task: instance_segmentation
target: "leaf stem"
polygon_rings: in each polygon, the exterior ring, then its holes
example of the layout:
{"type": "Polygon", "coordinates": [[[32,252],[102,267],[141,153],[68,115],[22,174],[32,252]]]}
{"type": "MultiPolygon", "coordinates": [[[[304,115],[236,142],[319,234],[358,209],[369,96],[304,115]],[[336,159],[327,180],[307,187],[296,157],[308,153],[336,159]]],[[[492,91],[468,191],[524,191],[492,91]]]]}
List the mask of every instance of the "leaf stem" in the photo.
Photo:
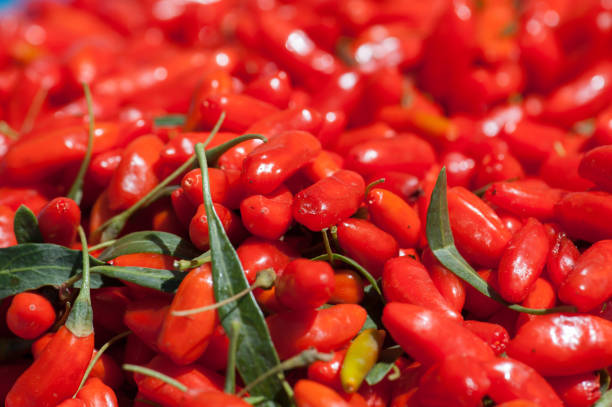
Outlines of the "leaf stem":
{"type": "MultiPolygon", "coordinates": [[[[471,192],[478,196],[482,198],[487,191],[488,190],[493,186],[493,182],[489,182],[483,186],[471,192]]],[[[513,177],[501,182],[514,182],[519,180],[519,178],[517,177],[513,177]]]]}
{"type": "Polygon", "coordinates": [[[41,84],[33,98],[25,117],[20,130],[20,134],[28,133],[33,128],[34,122],[39,113],[46,98],[48,93],[49,88],[45,85],[41,84]]]}
{"type": "Polygon", "coordinates": [[[191,260],[179,260],[175,262],[175,268],[181,271],[189,270],[198,267],[211,261],[211,257],[210,250],[203,253],[199,256],[191,260]]]}
{"type": "MultiPolygon", "coordinates": [[[[242,340],[236,354],[237,363],[236,367],[242,378],[244,383],[249,384],[280,362],[272,341],[263,313],[256,302],[253,296],[249,294],[238,302],[223,306],[217,309],[220,321],[226,333],[231,331],[231,321],[237,321],[241,324],[242,340]]],[[[208,175],[208,156],[201,143],[197,143],[194,148],[199,163],[202,176],[202,189],[208,224],[212,265],[213,288],[216,300],[220,301],[246,289],[249,285],[237,253],[230,241],[219,218],[214,209],[210,192],[210,181],[208,175]]],[[[266,397],[270,402],[264,403],[268,406],[277,403],[283,405],[290,405],[289,394],[283,394],[282,377],[272,376],[262,381],[252,388],[251,395],[266,397]]]]}
{"type": "Polygon", "coordinates": [[[82,84],[86,100],[89,119],[88,140],[85,156],[82,162],[76,177],[72,185],[67,194],[67,197],[73,199],[79,206],[82,199],[82,188],[85,175],[90,163],[92,154],[93,147],[95,126],[92,97],[90,89],[87,83],[83,82],[82,84]]]}
{"type": "MultiPolygon", "coordinates": [[[[384,298],[376,280],[367,270],[360,265],[354,260],[350,258],[340,254],[336,253],[332,253],[332,260],[338,260],[353,267],[362,274],[363,277],[372,285],[374,289],[380,296],[384,302],[384,298]]],[[[328,258],[328,254],[324,254],[310,259],[314,261],[321,260],[325,260],[328,258]]]]}
{"type": "Polygon", "coordinates": [[[130,331],[126,331],[115,336],[108,341],[97,351],[95,355],[90,362],[85,372],[77,390],[72,397],[73,399],[76,398],[78,393],[81,389],[85,383],[94,367],[97,362],[108,348],[113,344],[127,336],[133,332],[130,331]]]}
{"type": "Polygon", "coordinates": [[[100,243],[92,246],[88,249],[91,251],[94,251],[102,249],[113,245],[118,240],[114,239],[113,240],[109,240],[105,242],[100,243]]]}
{"type": "Polygon", "coordinates": [[[184,310],[173,311],[171,315],[178,316],[186,316],[213,310],[235,301],[243,297],[257,288],[269,289],[273,286],[276,275],[272,268],[267,268],[257,273],[256,279],[252,285],[234,295],[213,304],[197,308],[184,310]]]}
{"type": "Polygon", "coordinates": [[[187,392],[189,389],[186,385],[175,379],[162,373],[146,367],[130,364],[123,364],[121,369],[128,371],[137,373],[152,377],[172,386],[183,392],[187,392]]]}
{"type": "Polygon", "coordinates": [[[0,121],[0,133],[4,133],[7,136],[12,140],[17,140],[19,137],[19,133],[15,130],[5,121],[0,121]]]}
{"type": "Polygon", "coordinates": [[[86,235],[82,227],[79,224],[78,231],[82,247],[82,284],[78,295],[73,305],[65,325],[75,336],[82,337],[86,337],[93,333],[93,313],[91,305],[90,290],[90,261],[86,235]]]}
{"type": "Polygon", "coordinates": [[[236,359],[236,354],[238,346],[238,341],[241,324],[237,321],[231,321],[231,331],[229,334],[229,346],[226,370],[225,384],[224,388],[224,392],[230,394],[234,394],[235,392],[236,359]]]}
{"type": "Polygon", "coordinates": [[[333,252],[330,243],[329,238],[327,233],[328,229],[326,228],[321,231],[324,245],[328,258],[328,262],[333,266],[333,252]]]}
{"type": "Polygon", "coordinates": [[[82,273],[77,273],[60,285],[63,287],[70,287],[74,285],[77,281],[81,280],[82,276],[82,273]]]}
{"type": "MultiPolygon", "coordinates": [[[[141,208],[151,203],[153,198],[163,189],[168,185],[177,177],[193,166],[196,161],[195,154],[157,185],[142,198],[132,206],[121,213],[113,217],[100,226],[93,234],[103,233],[101,239],[103,242],[110,238],[115,238],[119,233],[131,215],[141,208]]],[[[205,143],[208,144],[216,134],[220,128],[225,117],[225,112],[222,112],[219,119],[215,125],[205,143]]]]}
{"type": "Polygon", "coordinates": [[[393,364],[391,367],[391,371],[392,371],[387,377],[389,381],[394,381],[400,378],[401,376],[401,372],[399,368],[396,364],[393,364]]]}
{"type": "Polygon", "coordinates": [[[170,196],[175,190],[179,188],[179,186],[177,185],[169,185],[157,191],[157,193],[149,198],[148,200],[143,203],[142,207],[146,207],[150,205],[159,199],[164,197],[166,196],[170,196]]]}
{"type": "Polygon", "coordinates": [[[371,189],[372,189],[377,185],[385,182],[385,178],[380,178],[373,181],[366,186],[365,193],[366,199],[371,189]]]}
{"type": "Polygon", "coordinates": [[[333,354],[325,353],[319,353],[314,347],[301,352],[297,355],[290,358],[275,366],[250,383],[239,392],[237,396],[241,397],[247,393],[252,388],[262,381],[271,376],[284,371],[307,366],[316,361],[331,361],[333,358],[333,354]]]}
{"type": "MultiPolygon", "coordinates": [[[[99,237],[102,242],[116,238],[129,219],[136,211],[152,202],[152,197],[159,196],[160,191],[170,184],[174,179],[193,166],[196,161],[195,155],[190,158],[166,178],[162,181],[152,190],[131,207],[113,217],[100,226],[93,234],[94,237],[99,237]]],[[[244,141],[257,138],[265,141],[267,140],[264,136],[257,134],[246,134],[235,138],[219,146],[212,148],[206,152],[206,157],[213,162],[224,152],[228,149],[244,141]]],[[[218,131],[226,114],[222,113],[216,125],[212,130],[207,142],[209,142],[218,131]]]]}
{"type": "Polygon", "coordinates": [[[267,400],[265,397],[261,396],[251,396],[247,397],[244,397],[243,400],[248,403],[254,406],[267,400]]]}

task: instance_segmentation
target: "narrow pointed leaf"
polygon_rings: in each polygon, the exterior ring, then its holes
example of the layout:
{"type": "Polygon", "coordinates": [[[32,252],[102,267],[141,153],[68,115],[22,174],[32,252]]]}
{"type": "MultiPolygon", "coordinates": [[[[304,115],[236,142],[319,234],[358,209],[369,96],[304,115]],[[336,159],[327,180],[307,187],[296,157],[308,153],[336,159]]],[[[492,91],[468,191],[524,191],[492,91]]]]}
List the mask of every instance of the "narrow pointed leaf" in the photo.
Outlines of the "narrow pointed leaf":
{"type": "MultiPolygon", "coordinates": [[[[218,314],[224,329],[228,334],[232,332],[233,325],[237,323],[241,326],[237,341],[236,366],[246,386],[280,363],[278,356],[274,347],[262,312],[256,302],[253,295],[249,293],[235,302],[222,306],[218,310],[218,314]]],[[[207,169],[207,160],[202,144],[196,144],[196,152],[201,168],[203,181],[204,203],[207,213],[215,297],[218,302],[246,289],[249,285],[239,259],[225,232],[222,224],[213,207],[207,169]]],[[[281,379],[276,375],[272,375],[251,389],[250,396],[262,396],[271,401],[261,404],[271,406],[275,404],[272,400],[285,405],[287,401],[284,392],[281,379]]]]}
{"type": "Polygon", "coordinates": [[[442,168],[433,191],[427,215],[427,222],[426,233],[430,249],[439,262],[464,281],[481,293],[516,311],[530,314],[539,315],[561,312],[569,312],[576,311],[574,307],[566,306],[544,309],[534,309],[508,303],[483,279],[477,273],[461,255],[455,245],[450,225],[446,192],[447,188],[446,175],[446,169],[442,168]]]}
{"type": "Polygon", "coordinates": [[[395,346],[383,350],[380,355],[379,360],[372,368],[368,373],[365,380],[369,385],[374,385],[378,383],[383,380],[392,368],[398,358],[403,354],[403,350],[397,346],[395,346]]]}
{"type": "MultiPolygon", "coordinates": [[[[374,289],[379,295],[384,300],[381,290],[375,278],[363,267],[354,260],[338,253],[331,253],[331,260],[336,261],[340,261],[355,268],[371,285],[374,289]]],[[[326,254],[321,255],[310,259],[313,261],[324,261],[329,260],[330,255],[326,254]]]]}
{"type": "Polygon", "coordinates": [[[191,259],[200,255],[200,251],[194,247],[192,243],[174,234],[160,231],[140,231],[124,236],[119,239],[112,245],[105,249],[98,257],[101,261],[108,261],[117,257],[128,254],[141,253],[154,253],[167,255],[183,259],[191,259]]]}

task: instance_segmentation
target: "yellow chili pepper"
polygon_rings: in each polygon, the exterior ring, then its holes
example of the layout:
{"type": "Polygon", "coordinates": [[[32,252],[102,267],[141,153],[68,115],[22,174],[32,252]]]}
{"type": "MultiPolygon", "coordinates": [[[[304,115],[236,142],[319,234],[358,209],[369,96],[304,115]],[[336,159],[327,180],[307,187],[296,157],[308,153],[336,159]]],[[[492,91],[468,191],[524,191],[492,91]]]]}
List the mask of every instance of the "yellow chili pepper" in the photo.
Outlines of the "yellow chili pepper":
{"type": "Polygon", "coordinates": [[[342,386],[345,392],[350,393],[356,392],[367,375],[378,359],[379,354],[383,344],[385,336],[385,330],[367,329],[359,334],[353,341],[347,350],[340,372],[340,377],[342,386]]]}
{"type": "Polygon", "coordinates": [[[411,120],[414,127],[430,137],[449,141],[453,141],[457,139],[459,135],[456,127],[452,121],[441,115],[421,110],[414,110],[410,116],[411,120]]]}

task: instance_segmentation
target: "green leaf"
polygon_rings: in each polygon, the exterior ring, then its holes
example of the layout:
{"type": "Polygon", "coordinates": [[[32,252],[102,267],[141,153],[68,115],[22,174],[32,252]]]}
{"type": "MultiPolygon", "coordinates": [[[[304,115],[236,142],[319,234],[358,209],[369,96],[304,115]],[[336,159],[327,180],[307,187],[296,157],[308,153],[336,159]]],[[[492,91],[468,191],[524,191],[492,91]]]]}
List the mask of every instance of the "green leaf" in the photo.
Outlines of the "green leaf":
{"type": "Polygon", "coordinates": [[[382,329],[383,326],[382,321],[382,315],[384,307],[384,299],[380,296],[372,285],[369,285],[364,288],[364,296],[360,304],[367,310],[367,318],[363,329],[367,329],[371,328],[382,329]]]}
{"type": "Polygon", "coordinates": [[[20,205],[15,214],[14,221],[14,233],[19,244],[30,243],[43,243],[43,238],[39,229],[37,218],[35,214],[30,209],[24,205],[20,205]]]}
{"type": "Polygon", "coordinates": [[[602,394],[602,395],[598,401],[594,403],[592,407],[612,407],[612,390],[609,390],[602,394]]]}
{"type": "Polygon", "coordinates": [[[126,281],[142,286],[166,292],[174,292],[186,274],[178,271],[173,271],[162,269],[157,269],[138,267],[124,267],[105,265],[101,265],[92,268],[91,272],[103,275],[107,277],[120,279],[126,281]]]}
{"type": "Polygon", "coordinates": [[[267,138],[260,134],[256,134],[248,133],[235,138],[228,141],[220,145],[211,148],[206,150],[205,154],[207,160],[210,165],[214,165],[221,155],[222,155],[230,149],[239,144],[245,141],[254,139],[258,139],[267,142],[267,138]]]}
{"type": "Polygon", "coordinates": [[[243,398],[243,400],[252,405],[258,405],[266,401],[265,397],[259,396],[251,396],[243,398]]]}
{"type": "Polygon", "coordinates": [[[369,385],[374,385],[378,383],[383,380],[392,368],[398,358],[403,354],[403,350],[398,346],[393,346],[383,350],[380,355],[379,360],[372,368],[368,373],[365,380],[369,385]]]}
{"type": "Polygon", "coordinates": [[[98,258],[103,261],[108,261],[117,257],[128,254],[141,253],[154,253],[167,255],[183,259],[191,259],[200,255],[200,251],[194,247],[192,243],[174,234],[160,231],[139,231],[127,235],[117,240],[110,246],[103,251],[98,258]]]}
{"type": "Polygon", "coordinates": [[[82,188],[85,176],[91,160],[93,148],[95,125],[94,121],[93,104],[91,93],[88,83],[83,82],[82,84],[87,105],[89,126],[88,135],[88,141],[85,155],[82,162],[76,177],[71,187],[66,196],[74,200],[79,206],[81,202],[83,194],[82,188]]]}
{"type": "Polygon", "coordinates": [[[376,323],[372,317],[368,314],[366,314],[366,319],[362,327],[359,332],[361,332],[367,329],[378,329],[378,327],[376,323]]]}
{"type": "Polygon", "coordinates": [[[427,215],[426,234],[430,248],[439,262],[464,281],[484,295],[501,303],[507,307],[516,311],[530,314],[539,315],[562,312],[576,312],[575,307],[566,306],[544,309],[534,309],[508,303],[482,278],[478,274],[460,254],[455,246],[449,219],[446,189],[446,171],[443,167],[439,175],[434,189],[432,193],[427,215]]]}
{"type": "Polygon", "coordinates": [[[186,121],[186,116],[182,114],[170,114],[166,115],[160,116],[154,118],[154,127],[176,127],[184,125],[186,121]]]}
{"type": "MultiPolygon", "coordinates": [[[[59,245],[34,243],[28,243],[0,249],[0,299],[25,291],[39,288],[46,285],[59,286],[71,277],[82,271],[82,255],[80,251],[72,250],[59,245]]],[[[102,282],[99,276],[91,276],[91,288],[97,288],[101,286],[102,282]]],[[[91,256],[90,261],[92,265],[99,265],[104,264],[91,256]]]]}
{"type": "MultiPolygon", "coordinates": [[[[233,325],[238,323],[241,327],[238,337],[236,358],[238,370],[246,386],[280,363],[279,358],[274,347],[262,312],[256,302],[253,295],[249,293],[237,301],[220,307],[218,313],[221,323],[226,333],[231,334],[233,325]]],[[[248,288],[248,283],[238,257],[224,230],[223,226],[213,207],[207,169],[207,161],[202,144],[198,143],[195,148],[202,172],[204,200],[207,215],[215,297],[218,302],[234,295],[248,288]]],[[[288,401],[284,392],[282,381],[277,374],[267,378],[252,388],[250,392],[250,396],[262,396],[283,405],[287,405],[288,401]]],[[[269,401],[263,405],[274,405],[273,401],[269,401]]]]}

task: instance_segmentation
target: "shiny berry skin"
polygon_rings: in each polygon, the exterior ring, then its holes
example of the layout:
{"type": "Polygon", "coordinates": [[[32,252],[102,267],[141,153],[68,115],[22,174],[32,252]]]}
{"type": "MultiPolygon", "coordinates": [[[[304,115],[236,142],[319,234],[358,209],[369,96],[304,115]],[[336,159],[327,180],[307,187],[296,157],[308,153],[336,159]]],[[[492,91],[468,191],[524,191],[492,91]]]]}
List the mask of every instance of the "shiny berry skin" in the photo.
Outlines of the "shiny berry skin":
{"type": "Polygon", "coordinates": [[[23,292],[14,297],[7,312],[6,321],[9,328],[14,334],[24,339],[32,339],[36,338],[48,330],[55,321],[56,317],[56,313],[50,302],[44,297],[35,293],[23,292]]]}
{"type": "Polygon", "coordinates": [[[60,197],[52,200],[42,209],[38,216],[39,227],[45,243],[52,243],[65,246],[71,245],[75,240],[77,231],[81,218],[81,212],[77,203],[70,198],[60,197]]]}

